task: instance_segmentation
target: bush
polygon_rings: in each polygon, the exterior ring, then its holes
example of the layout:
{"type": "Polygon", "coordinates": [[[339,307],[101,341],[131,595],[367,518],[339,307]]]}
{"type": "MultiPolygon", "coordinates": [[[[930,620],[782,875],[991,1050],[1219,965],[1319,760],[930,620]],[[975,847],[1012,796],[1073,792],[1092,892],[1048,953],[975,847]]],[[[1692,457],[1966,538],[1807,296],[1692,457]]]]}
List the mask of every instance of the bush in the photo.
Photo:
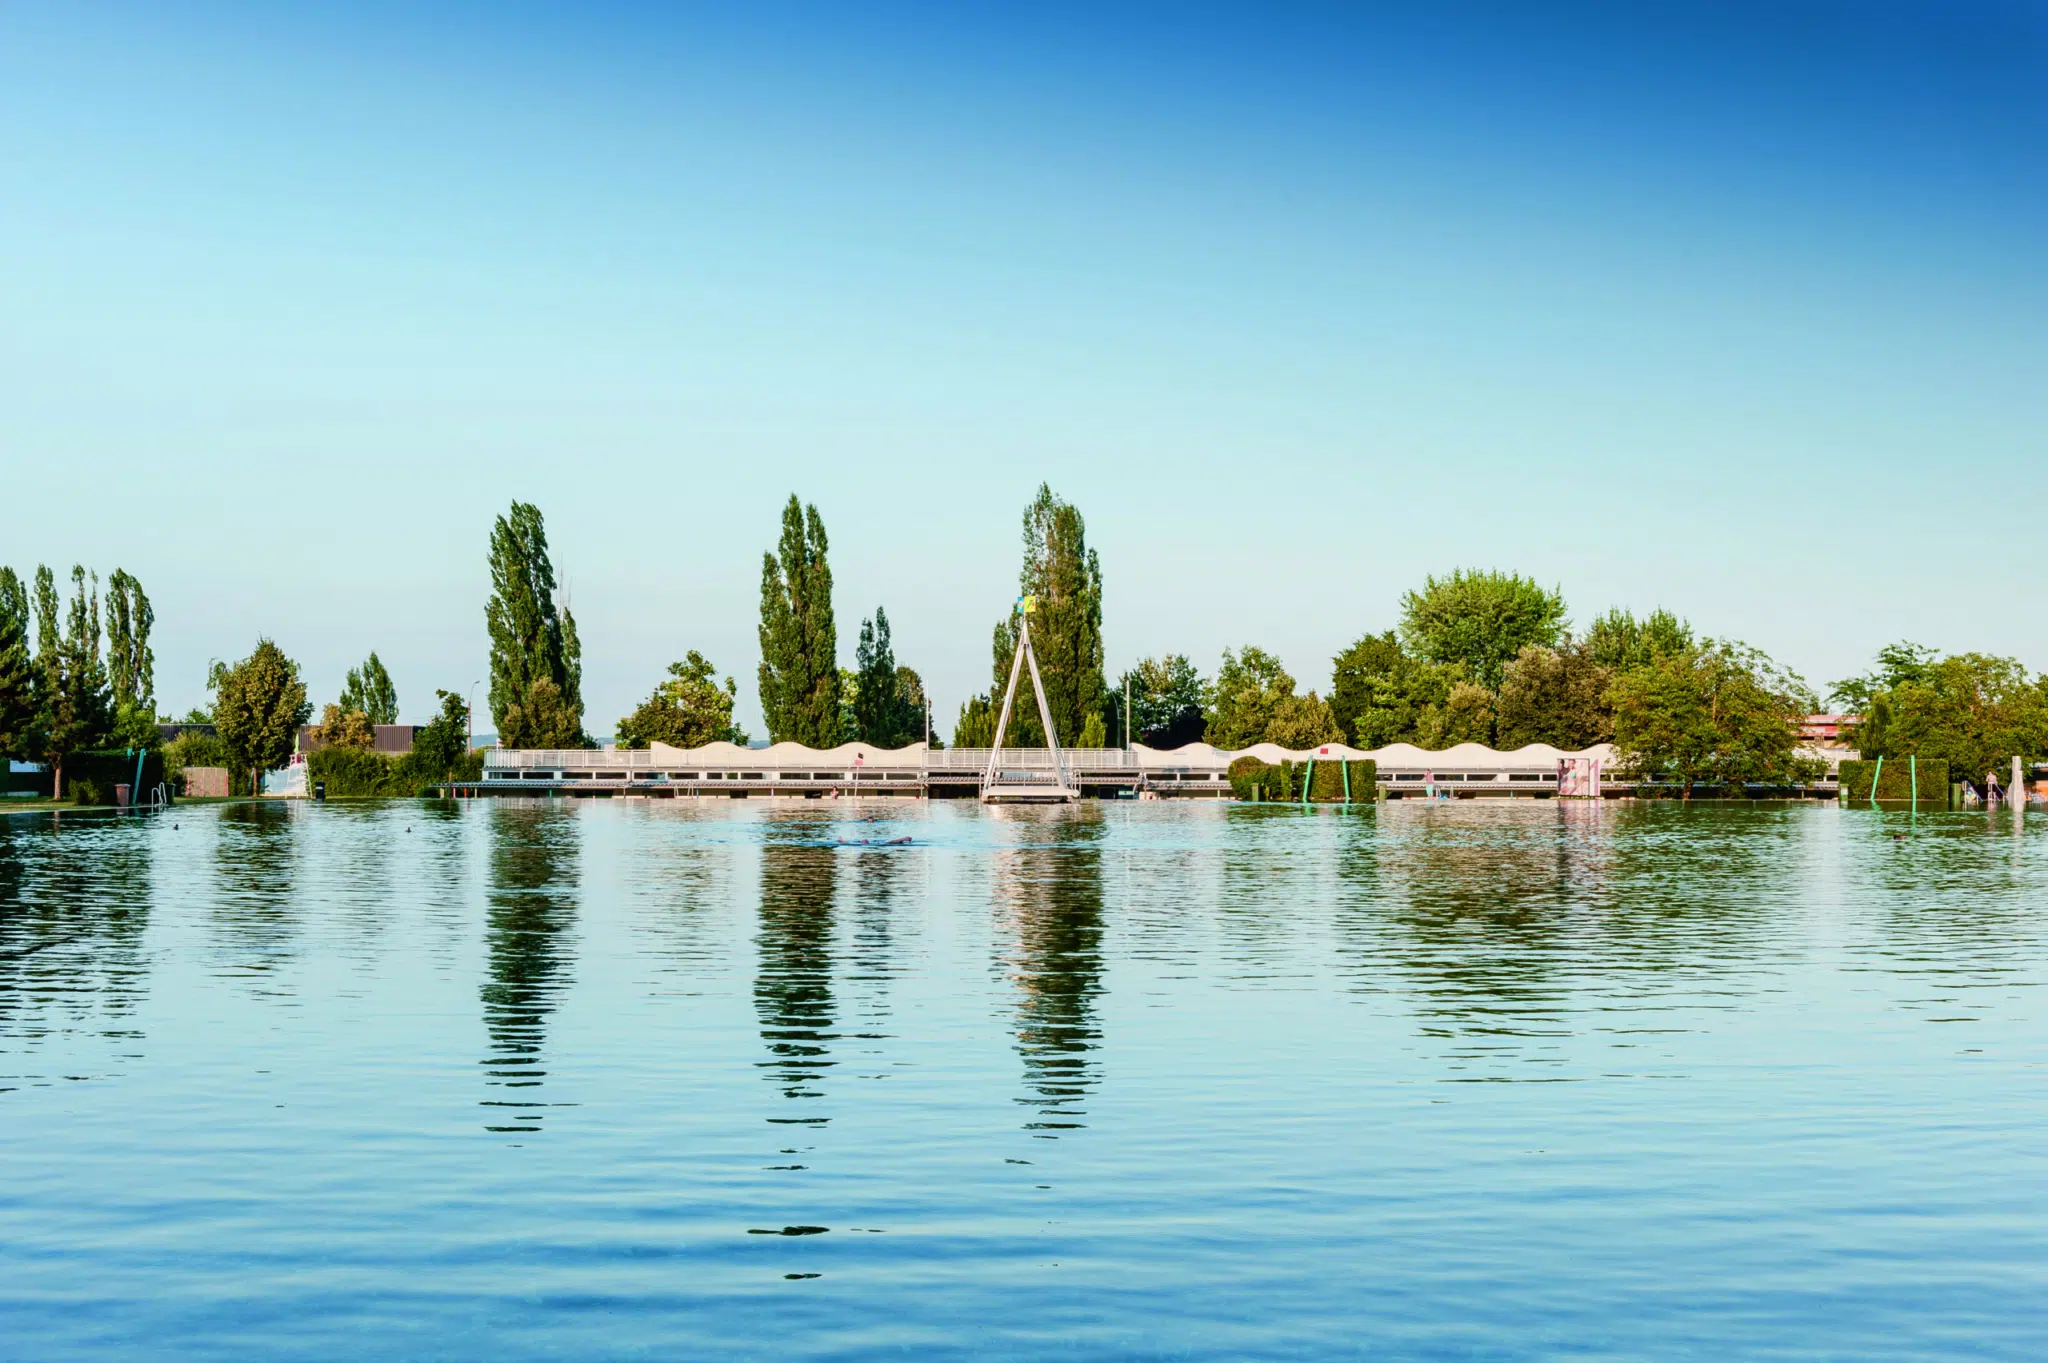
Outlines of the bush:
{"type": "Polygon", "coordinates": [[[110,805],[114,803],[117,784],[131,785],[131,800],[140,802],[155,785],[164,781],[164,762],[161,753],[107,752],[69,753],[63,764],[65,795],[78,805],[110,805]]]}
{"type": "Polygon", "coordinates": [[[430,788],[446,781],[472,781],[481,779],[482,753],[461,752],[448,761],[446,752],[416,750],[402,755],[389,755],[361,749],[330,747],[314,752],[307,760],[309,789],[312,782],[324,783],[329,797],[409,797],[429,793],[430,788]]]}
{"type": "Polygon", "coordinates": [[[1376,762],[1371,759],[1344,761],[1332,759],[1288,764],[1289,787],[1298,799],[1304,781],[1313,782],[1307,797],[1312,802],[1345,802],[1348,767],[1349,803],[1372,803],[1376,798],[1376,762]]]}
{"type": "MultiPolygon", "coordinates": [[[[1875,798],[1879,801],[1911,802],[1915,776],[1914,763],[1904,756],[1885,758],[1880,775],[1877,760],[1843,760],[1839,769],[1840,797],[1845,804],[1868,806],[1873,796],[1873,781],[1876,785],[1875,798]]],[[[1920,805],[1936,804],[1945,808],[1950,801],[1950,781],[1949,762],[1939,759],[1917,759],[1917,780],[1920,805]]]]}
{"type": "Polygon", "coordinates": [[[252,795],[249,771],[237,761],[226,742],[217,736],[195,731],[185,731],[161,749],[166,779],[176,793],[183,794],[182,772],[188,767],[218,767],[228,770],[231,796],[252,795]]]}

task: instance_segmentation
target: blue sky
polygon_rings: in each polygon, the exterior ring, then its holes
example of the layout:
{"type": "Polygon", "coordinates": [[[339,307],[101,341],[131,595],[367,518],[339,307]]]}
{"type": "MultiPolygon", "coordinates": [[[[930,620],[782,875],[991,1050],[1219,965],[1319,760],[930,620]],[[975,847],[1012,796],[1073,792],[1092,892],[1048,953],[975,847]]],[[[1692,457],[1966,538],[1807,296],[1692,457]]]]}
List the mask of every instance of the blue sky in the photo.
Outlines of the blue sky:
{"type": "Polygon", "coordinates": [[[316,703],[373,647],[393,669],[409,720],[486,674],[484,548],[491,517],[515,496],[541,505],[585,640],[589,728],[601,734],[689,647],[736,675],[751,728],[759,561],[790,491],[817,503],[831,531],[844,656],[877,602],[944,713],[988,682],[988,631],[1014,594],[1019,513],[1041,479],[1082,508],[1108,577],[1104,627],[1113,671],[1144,655],[1260,643],[1316,687],[1349,639],[1393,624],[1403,589],[1459,565],[1518,569],[1562,586],[1575,617],[1665,605],[1825,682],[1898,636],[2048,661],[2039,533],[2048,504],[2048,14],[2037,6],[1025,6],[478,7],[73,5],[0,11],[0,562],[128,568],[153,594],[161,701],[178,710],[203,699],[205,665],[271,635],[304,664],[316,703]]]}

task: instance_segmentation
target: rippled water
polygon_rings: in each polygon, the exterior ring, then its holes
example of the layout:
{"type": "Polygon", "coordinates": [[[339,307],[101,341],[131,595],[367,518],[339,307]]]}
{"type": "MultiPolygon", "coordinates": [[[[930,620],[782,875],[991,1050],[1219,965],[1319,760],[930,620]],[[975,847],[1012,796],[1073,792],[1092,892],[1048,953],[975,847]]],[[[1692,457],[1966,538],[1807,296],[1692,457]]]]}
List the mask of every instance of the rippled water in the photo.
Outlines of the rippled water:
{"type": "Polygon", "coordinates": [[[2038,1358],[2048,1354],[2048,820],[1773,807],[1398,803],[1367,813],[1158,803],[999,813],[962,805],[858,809],[609,802],[184,807],[163,818],[0,818],[0,1354],[11,1359],[152,1357],[521,1358],[663,1356],[2038,1358]],[[837,839],[906,834],[912,847],[841,847],[837,839]]]}

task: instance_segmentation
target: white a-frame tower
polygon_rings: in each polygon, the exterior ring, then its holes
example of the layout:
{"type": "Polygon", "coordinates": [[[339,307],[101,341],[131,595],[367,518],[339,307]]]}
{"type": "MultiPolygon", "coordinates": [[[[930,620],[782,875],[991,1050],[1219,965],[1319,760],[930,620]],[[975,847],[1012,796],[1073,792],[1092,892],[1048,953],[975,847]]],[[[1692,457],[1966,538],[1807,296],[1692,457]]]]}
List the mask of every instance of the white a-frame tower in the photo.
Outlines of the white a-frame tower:
{"type": "Polygon", "coordinates": [[[1079,800],[1079,792],[1073,787],[1044,691],[1029,632],[1029,620],[1037,605],[1036,597],[1028,595],[1018,600],[1015,610],[1019,620],[1018,642],[983,779],[981,797],[984,802],[1066,802],[1079,800]],[[1027,664],[1037,705],[1049,748],[1050,768],[1018,760],[1005,765],[1003,744],[1022,670],[1027,664]]]}

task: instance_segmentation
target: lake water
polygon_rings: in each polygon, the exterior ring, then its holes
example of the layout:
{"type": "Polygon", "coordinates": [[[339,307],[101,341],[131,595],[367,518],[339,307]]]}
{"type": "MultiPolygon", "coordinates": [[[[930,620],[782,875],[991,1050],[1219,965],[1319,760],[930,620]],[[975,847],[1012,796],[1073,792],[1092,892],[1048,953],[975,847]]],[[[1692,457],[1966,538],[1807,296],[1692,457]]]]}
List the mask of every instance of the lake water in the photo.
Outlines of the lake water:
{"type": "Polygon", "coordinates": [[[992,813],[973,806],[477,802],[183,807],[163,817],[0,818],[0,1355],[9,1359],[809,1357],[2042,1358],[2048,1350],[2048,819],[1764,807],[1399,802],[1370,812],[1158,803],[992,813]],[[908,847],[840,847],[836,841],[911,835],[908,847]]]}

